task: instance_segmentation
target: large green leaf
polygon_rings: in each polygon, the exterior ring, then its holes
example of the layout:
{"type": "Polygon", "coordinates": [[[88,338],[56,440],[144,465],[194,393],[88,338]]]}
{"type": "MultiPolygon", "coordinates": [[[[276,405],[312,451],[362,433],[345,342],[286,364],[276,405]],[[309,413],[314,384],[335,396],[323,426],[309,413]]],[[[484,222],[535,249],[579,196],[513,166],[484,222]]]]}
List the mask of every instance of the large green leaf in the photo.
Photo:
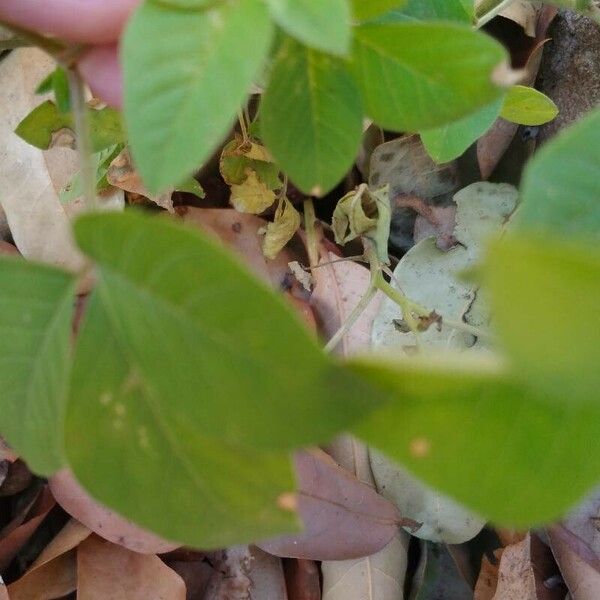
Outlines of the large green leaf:
{"type": "Polygon", "coordinates": [[[557,235],[569,238],[579,235],[588,237],[596,240],[600,239],[600,195],[599,191],[600,171],[600,108],[597,108],[588,116],[562,132],[558,137],[543,147],[530,163],[525,172],[522,185],[523,205],[517,218],[517,222],[522,231],[553,232],[557,235]]]}
{"type": "Polygon", "coordinates": [[[499,336],[522,380],[548,393],[555,393],[559,402],[593,405],[600,409],[600,252],[597,247],[586,245],[575,246],[555,238],[539,239],[511,236],[493,246],[486,261],[485,275],[499,336]]]}
{"type": "MultiPolygon", "coordinates": [[[[109,316],[113,334],[119,341],[137,378],[152,392],[174,430],[194,428],[200,435],[232,444],[271,450],[286,450],[326,440],[355,421],[371,408],[374,402],[356,381],[349,380],[331,363],[285,302],[250,274],[232,255],[198,232],[172,223],[135,214],[87,216],[76,223],[75,232],[81,248],[98,263],[99,296],[109,316]]],[[[97,344],[90,338],[84,338],[78,346],[78,355],[95,355],[97,344]]],[[[104,391],[96,387],[95,402],[104,391]]]]}
{"type": "Polygon", "coordinates": [[[499,44],[489,37],[466,26],[448,23],[396,23],[363,25],[356,28],[353,56],[354,69],[361,88],[368,115],[385,128],[409,132],[437,127],[462,117],[490,103],[502,94],[502,89],[493,83],[494,72],[506,59],[506,53],[499,44]]]}
{"type": "Polygon", "coordinates": [[[234,0],[216,4],[205,10],[183,10],[150,1],[142,4],[131,20],[123,41],[125,89],[125,114],[135,161],[149,190],[156,193],[181,182],[207,158],[226,134],[254,79],[259,73],[270,47],[273,29],[266,6],[259,0],[234,0]]]}
{"type": "Polygon", "coordinates": [[[500,98],[491,104],[466,117],[438,128],[421,132],[421,139],[429,155],[438,163],[446,163],[460,156],[492,126],[498,117],[504,100],[500,98]]]}
{"type": "MultiPolygon", "coordinates": [[[[111,281],[102,280],[91,301],[80,337],[73,373],[71,394],[66,423],[66,454],[78,479],[99,500],[138,523],[170,539],[201,548],[224,547],[294,530],[298,527],[295,515],[278,507],[278,497],[293,490],[295,485],[287,456],[268,455],[247,449],[240,450],[204,435],[194,414],[194,405],[202,406],[205,400],[203,390],[189,390],[186,396],[188,407],[179,402],[170,405],[162,399],[154,385],[142,374],[115,321],[113,314],[111,281]]],[[[164,379],[176,380],[178,373],[170,372],[170,352],[183,369],[193,370],[204,357],[201,346],[191,355],[174,345],[172,337],[157,330],[156,324],[163,316],[147,314],[146,344],[165,353],[165,362],[160,368],[164,379]]],[[[207,391],[219,385],[218,381],[206,382],[207,391]]],[[[220,426],[224,430],[228,426],[226,416],[220,426]]]]}
{"type": "Polygon", "coordinates": [[[564,398],[562,402],[549,402],[545,396],[537,396],[511,379],[504,368],[484,360],[469,360],[462,356],[452,363],[436,363],[431,360],[395,362],[376,359],[352,363],[352,369],[390,393],[393,400],[354,430],[356,434],[400,463],[426,482],[500,524],[527,527],[554,520],[562,515],[600,480],[600,405],[583,407],[564,398]]]}
{"type": "Polygon", "coordinates": [[[358,21],[367,21],[394,9],[399,9],[405,4],[407,0],[352,0],[352,10],[354,18],[358,21]]]}
{"type": "Polygon", "coordinates": [[[74,279],[66,273],[46,266],[37,265],[20,260],[4,258],[0,260],[0,432],[17,451],[24,456],[33,472],[48,475],[59,469],[63,463],[62,430],[65,398],[70,362],[69,348],[74,291],[74,279]]]}
{"type": "Polygon", "coordinates": [[[277,161],[292,180],[302,191],[319,196],[333,188],[351,167],[359,148],[362,131],[362,109],[358,90],[345,63],[336,58],[305,47],[288,37],[281,46],[275,58],[270,81],[263,98],[261,118],[261,134],[277,161]]]}
{"type": "Polygon", "coordinates": [[[276,22],[288,33],[307,45],[314,48],[337,55],[346,55],[350,49],[351,35],[350,19],[351,15],[348,0],[267,0],[272,15],[276,22]]]}

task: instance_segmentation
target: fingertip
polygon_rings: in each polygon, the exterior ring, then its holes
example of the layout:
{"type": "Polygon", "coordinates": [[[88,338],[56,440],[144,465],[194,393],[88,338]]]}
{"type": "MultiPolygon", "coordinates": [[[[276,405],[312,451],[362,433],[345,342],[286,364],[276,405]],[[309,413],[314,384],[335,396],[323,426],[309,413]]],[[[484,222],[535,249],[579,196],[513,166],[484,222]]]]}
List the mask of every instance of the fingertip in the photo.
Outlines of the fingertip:
{"type": "Polygon", "coordinates": [[[122,108],[122,94],[123,90],[122,73],[117,45],[95,47],[86,53],[80,60],[78,64],[79,71],[88,84],[93,94],[107,104],[116,108],[122,108]]]}

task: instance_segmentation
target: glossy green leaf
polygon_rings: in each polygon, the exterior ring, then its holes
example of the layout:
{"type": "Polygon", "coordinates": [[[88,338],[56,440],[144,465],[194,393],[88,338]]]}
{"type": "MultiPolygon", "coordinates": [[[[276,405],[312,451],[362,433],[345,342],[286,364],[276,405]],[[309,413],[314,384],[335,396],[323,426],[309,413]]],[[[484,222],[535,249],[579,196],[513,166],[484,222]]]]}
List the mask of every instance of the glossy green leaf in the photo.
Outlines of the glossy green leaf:
{"type": "Polygon", "coordinates": [[[421,132],[420,137],[429,155],[438,163],[446,163],[460,156],[492,126],[498,117],[504,100],[500,99],[471,115],[442,127],[421,132]]]}
{"type": "Polygon", "coordinates": [[[517,218],[517,223],[522,231],[551,232],[568,239],[574,236],[583,236],[595,240],[600,240],[600,197],[599,192],[600,170],[600,111],[598,107],[586,117],[562,132],[553,140],[542,147],[527,167],[522,181],[522,194],[523,204],[517,218]]]}
{"type": "Polygon", "coordinates": [[[65,397],[69,371],[71,324],[74,293],[74,279],[66,273],[49,267],[28,263],[22,260],[2,258],[0,262],[0,433],[26,460],[31,469],[38,474],[50,475],[63,465],[62,429],[65,397]]]}
{"type": "MultiPolygon", "coordinates": [[[[274,450],[287,450],[324,441],[362,416],[374,403],[355,381],[345,379],[339,369],[332,365],[285,302],[250,274],[232,255],[198,232],[164,221],[135,214],[86,216],[75,224],[76,238],[83,251],[99,263],[100,298],[111,319],[111,326],[136,374],[175,427],[193,427],[203,436],[235,445],[274,450]]],[[[78,346],[78,353],[94,357],[97,344],[91,340],[78,346]]],[[[96,388],[95,402],[103,390],[96,388]]]]}
{"type": "Polygon", "coordinates": [[[406,2],[406,0],[352,0],[352,11],[354,18],[358,21],[367,21],[394,9],[400,9],[406,2]]]}
{"type": "Polygon", "coordinates": [[[279,165],[290,177],[294,184],[306,193],[319,196],[331,190],[342,178],[351,167],[358,151],[362,133],[362,110],[358,91],[346,64],[339,59],[307,48],[289,38],[283,42],[275,58],[268,87],[263,97],[261,113],[261,133],[263,138],[279,165]]]}
{"type": "Polygon", "coordinates": [[[487,259],[484,272],[499,336],[522,379],[546,392],[556,394],[558,402],[593,405],[600,408],[600,265],[600,250],[596,247],[585,245],[575,246],[555,238],[539,239],[512,236],[493,246],[487,259]]]}
{"type": "Polygon", "coordinates": [[[536,126],[546,123],[552,120],[557,116],[559,111],[557,106],[551,99],[541,92],[531,87],[519,85],[515,85],[510,88],[505,98],[501,113],[501,117],[512,122],[525,125],[536,126]]]}
{"type": "Polygon", "coordinates": [[[447,23],[397,23],[385,25],[373,24],[356,27],[353,56],[354,70],[360,84],[368,115],[384,128],[410,132],[437,127],[462,117],[490,103],[502,94],[502,89],[493,83],[494,72],[506,61],[506,53],[499,44],[489,37],[466,26],[447,23]]]}
{"type": "Polygon", "coordinates": [[[584,407],[565,398],[558,402],[549,402],[547,397],[536,395],[510,378],[503,367],[490,363],[489,359],[473,360],[461,356],[452,363],[409,360],[398,362],[378,358],[354,362],[352,369],[390,393],[393,400],[355,429],[357,435],[409,469],[413,474],[498,524],[525,528],[558,519],[600,481],[600,405],[584,407]]]}
{"type": "MultiPolygon", "coordinates": [[[[102,278],[88,308],[76,355],[66,422],[66,451],[69,462],[78,479],[96,498],[139,524],[168,538],[199,548],[216,548],[242,543],[297,529],[295,514],[281,510],[277,502],[280,495],[293,490],[295,485],[287,456],[267,455],[245,448],[240,450],[203,434],[193,413],[203,406],[205,399],[202,389],[186,393],[187,406],[167,404],[150,381],[143,376],[115,320],[112,300],[114,282],[102,278]]],[[[163,314],[144,315],[148,327],[145,344],[165,353],[165,362],[160,367],[163,378],[176,380],[181,370],[193,370],[204,357],[200,344],[194,354],[183,355],[183,348],[173,345],[173,339],[155,326],[163,314]],[[178,373],[169,372],[171,360],[167,356],[173,352],[179,363],[178,373]]],[[[219,385],[219,380],[211,379],[204,384],[208,392],[219,385]]],[[[228,419],[224,418],[219,428],[226,429],[228,419]]]]}
{"type": "Polygon", "coordinates": [[[144,3],[130,21],[123,43],[125,90],[125,114],[135,162],[150,192],[156,193],[179,183],[192,173],[211,153],[225,136],[254,79],[259,73],[270,47],[273,27],[266,7],[260,0],[234,0],[230,2],[215,4],[205,10],[186,11],[155,3],[144,3]],[[148,43],[156,39],[161,43],[148,43]]]}
{"type": "Polygon", "coordinates": [[[307,45],[316,49],[338,55],[346,55],[350,49],[351,34],[350,21],[351,15],[348,0],[266,0],[273,17],[280,27],[290,35],[307,45]]]}

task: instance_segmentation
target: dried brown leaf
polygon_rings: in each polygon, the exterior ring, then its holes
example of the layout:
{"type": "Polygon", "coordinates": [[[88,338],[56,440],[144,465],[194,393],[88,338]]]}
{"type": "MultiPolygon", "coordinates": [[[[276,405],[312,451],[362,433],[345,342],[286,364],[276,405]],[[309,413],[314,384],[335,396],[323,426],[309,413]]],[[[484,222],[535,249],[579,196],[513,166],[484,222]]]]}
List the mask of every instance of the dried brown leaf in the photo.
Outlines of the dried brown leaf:
{"type": "Polygon", "coordinates": [[[78,581],[77,600],[159,600],[186,600],[185,584],[181,577],[160,560],[157,556],[136,553],[102,539],[94,534],[78,546],[77,557],[78,581]]]}
{"type": "Polygon", "coordinates": [[[103,538],[138,553],[151,554],[168,552],[177,548],[179,544],[169,542],[150,532],[146,531],[95,501],[79,484],[68,469],[63,469],[50,479],[50,488],[57,502],[62,506],[65,511],[103,538]]]}
{"type": "Polygon", "coordinates": [[[304,532],[295,536],[284,536],[260,543],[262,549],[279,556],[317,560],[343,560],[372,555],[388,544],[396,532],[401,520],[398,510],[369,486],[359,481],[348,472],[340,467],[326,453],[316,451],[300,452],[294,456],[299,486],[297,497],[298,509],[305,527],[304,532]]]}
{"type": "Polygon", "coordinates": [[[85,527],[75,520],[70,520],[46,547],[27,572],[18,580],[9,586],[10,600],[52,599],[62,597],[76,590],[77,584],[77,561],[75,548],[90,535],[90,531],[85,527]]]}
{"type": "Polygon", "coordinates": [[[321,600],[321,590],[319,569],[316,562],[308,560],[298,559],[283,559],[283,563],[286,581],[287,592],[289,600],[321,600]]]}

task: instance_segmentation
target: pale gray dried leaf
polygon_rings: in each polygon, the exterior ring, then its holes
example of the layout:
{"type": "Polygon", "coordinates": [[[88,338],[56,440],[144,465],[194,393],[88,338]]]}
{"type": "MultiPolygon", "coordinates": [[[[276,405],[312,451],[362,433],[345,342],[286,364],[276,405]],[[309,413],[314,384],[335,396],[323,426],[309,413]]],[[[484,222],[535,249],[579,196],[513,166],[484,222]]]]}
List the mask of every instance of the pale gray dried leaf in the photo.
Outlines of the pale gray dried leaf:
{"type": "Polygon", "coordinates": [[[476,536],[485,524],[485,520],[433,489],[423,484],[407,471],[378,452],[370,449],[372,471],[378,489],[382,495],[395,503],[400,509],[404,516],[423,524],[412,534],[422,539],[453,544],[459,544],[467,541],[476,536]]]}
{"type": "Polygon", "coordinates": [[[0,139],[4,141],[0,146],[0,201],[17,247],[26,258],[56,265],[78,272],[86,262],[72,240],[69,220],[59,200],[59,194],[77,171],[77,154],[70,149],[56,148],[43,152],[31,146],[13,133],[19,123],[41,100],[34,92],[40,82],[56,65],[42,52],[35,49],[20,49],[11,53],[0,65],[0,105],[3,109],[0,119],[0,139]]]}

